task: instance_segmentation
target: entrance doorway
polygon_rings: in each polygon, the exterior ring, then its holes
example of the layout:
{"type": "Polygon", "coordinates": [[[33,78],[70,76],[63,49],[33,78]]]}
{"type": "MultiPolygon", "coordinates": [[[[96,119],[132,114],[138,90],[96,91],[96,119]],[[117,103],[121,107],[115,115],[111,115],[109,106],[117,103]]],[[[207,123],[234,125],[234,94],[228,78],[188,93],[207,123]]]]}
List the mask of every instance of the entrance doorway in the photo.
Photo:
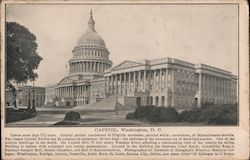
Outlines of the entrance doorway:
{"type": "Polygon", "coordinates": [[[155,106],[158,106],[159,102],[159,99],[157,95],[155,98],[155,106]]]}
{"type": "Polygon", "coordinates": [[[141,97],[137,97],[136,99],[136,103],[137,107],[141,106],[141,97]]]}
{"type": "Polygon", "coordinates": [[[194,106],[197,107],[198,105],[198,98],[194,98],[194,106]]]}
{"type": "Polygon", "coordinates": [[[66,106],[70,106],[70,102],[68,100],[66,103],[66,106]]]}
{"type": "Polygon", "coordinates": [[[165,97],[163,95],[161,98],[161,106],[164,106],[165,104],[165,97]]]}

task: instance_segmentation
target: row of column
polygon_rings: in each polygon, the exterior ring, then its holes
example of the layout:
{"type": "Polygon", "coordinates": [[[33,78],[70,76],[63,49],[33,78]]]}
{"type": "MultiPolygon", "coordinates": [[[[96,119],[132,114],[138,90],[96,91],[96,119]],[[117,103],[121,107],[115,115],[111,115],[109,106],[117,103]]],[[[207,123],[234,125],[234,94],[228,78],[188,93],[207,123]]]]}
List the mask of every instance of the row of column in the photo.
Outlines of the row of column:
{"type": "Polygon", "coordinates": [[[230,79],[226,79],[217,77],[209,77],[208,75],[200,74],[199,75],[200,90],[202,92],[200,93],[207,94],[218,96],[229,96],[236,93],[233,92],[237,86],[235,86],[235,85],[230,79]]]}
{"type": "Polygon", "coordinates": [[[85,85],[80,85],[82,86],[70,86],[60,87],[56,89],[56,92],[59,98],[84,98],[90,96],[88,95],[89,91],[89,86],[85,85]]]}
{"type": "Polygon", "coordinates": [[[94,62],[90,61],[86,61],[84,62],[74,62],[70,64],[70,73],[79,72],[104,72],[104,70],[105,70],[111,67],[110,66],[110,65],[106,63],[102,62],[94,62]]]}
{"type": "Polygon", "coordinates": [[[97,58],[101,57],[105,59],[108,59],[108,53],[106,51],[92,50],[88,49],[90,50],[86,49],[79,49],[79,50],[72,52],[74,53],[74,57],[79,57],[83,58],[88,57],[99,57],[97,58]]]}
{"type": "Polygon", "coordinates": [[[220,101],[234,101],[234,98],[236,101],[237,92],[235,88],[237,87],[230,79],[226,79],[218,77],[215,77],[199,73],[199,98],[198,96],[199,104],[203,103],[202,102],[202,99],[220,99],[220,101]]]}
{"type": "Polygon", "coordinates": [[[128,92],[139,91],[146,91],[150,90],[152,91],[159,92],[164,91],[167,87],[167,82],[166,84],[168,74],[167,69],[158,69],[156,70],[152,70],[148,71],[146,70],[140,71],[136,71],[124,73],[115,74],[111,76],[107,77],[108,81],[107,87],[108,93],[115,94],[125,94],[128,92]]]}

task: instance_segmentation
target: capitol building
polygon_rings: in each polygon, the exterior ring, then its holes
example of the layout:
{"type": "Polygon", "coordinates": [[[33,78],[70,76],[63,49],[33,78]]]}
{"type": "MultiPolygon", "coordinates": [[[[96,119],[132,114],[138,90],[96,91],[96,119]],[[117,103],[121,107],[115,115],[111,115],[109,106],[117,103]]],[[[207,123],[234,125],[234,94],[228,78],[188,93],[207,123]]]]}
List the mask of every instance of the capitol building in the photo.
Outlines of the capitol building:
{"type": "Polygon", "coordinates": [[[47,86],[45,92],[45,104],[49,105],[64,106],[77,106],[83,108],[106,101],[117,101],[123,106],[135,107],[140,105],[171,106],[177,109],[188,109],[194,106],[200,106],[205,103],[224,104],[233,104],[237,103],[237,76],[231,74],[231,72],[204,64],[195,64],[172,58],[164,58],[151,60],[131,61],[125,61],[113,67],[112,62],[109,58],[110,52],[106,47],[105,42],[97,33],[95,29],[95,23],[91,11],[87,31],[79,39],[77,44],[72,51],[73,56],[69,61],[69,73],[60,81],[56,84],[47,86]]]}

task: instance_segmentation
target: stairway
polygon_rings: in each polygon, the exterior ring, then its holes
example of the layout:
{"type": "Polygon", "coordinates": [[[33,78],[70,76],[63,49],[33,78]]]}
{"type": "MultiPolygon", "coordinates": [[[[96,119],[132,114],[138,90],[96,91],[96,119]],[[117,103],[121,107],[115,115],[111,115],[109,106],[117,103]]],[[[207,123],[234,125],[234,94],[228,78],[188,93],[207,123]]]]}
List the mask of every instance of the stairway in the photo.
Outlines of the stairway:
{"type": "MultiPolygon", "coordinates": [[[[86,105],[87,106],[79,106],[72,108],[72,111],[79,111],[77,112],[82,111],[115,111],[116,101],[116,97],[114,96],[110,96],[106,98],[105,98],[98,102],[86,105]]],[[[122,105],[118,103],[118,106],[122,105]]]]}

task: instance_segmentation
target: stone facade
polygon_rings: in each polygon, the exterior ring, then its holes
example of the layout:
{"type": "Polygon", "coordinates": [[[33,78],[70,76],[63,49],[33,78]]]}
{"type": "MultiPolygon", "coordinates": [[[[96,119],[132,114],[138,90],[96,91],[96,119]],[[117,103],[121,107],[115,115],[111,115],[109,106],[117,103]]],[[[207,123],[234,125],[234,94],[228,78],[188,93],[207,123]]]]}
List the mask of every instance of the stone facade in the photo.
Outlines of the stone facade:
{"type": "Polygon", "coordinates": [[[14,93],[10,91],[7,91],[6,98],[6,104],[7,106],[11,106],[14,105],[14,101],[16,100],[16,103],[17,107],[22,108],[20,107],[24,107],[26,108],[29,103],[31,107],[33,105],[33,101],[34,99],[34,103],[35,107],[39,107],[43,105],[44,105],[45,99],[45,88],[43,87],[22,86],[17,86],[19,87],[16,87],[16,91],[15,93],[16,95],[14,95],[14,93]],[[16,98],[14,97],[16,96],[16,98]]]}
{"type": "Polygon", "coordinates": [[[175,107],[179,109],[188,109],[194,106],[200,106],[205,103],[226,104],[237,103],[237,78],[229,72],[210,66],[202,64],[197,64],[197,65],[187,62],[171,58],[161,58],[163,59],[148,60],[137,62],[126,61],[115,67],[104,72],[107,85],[106,90],[107,95],[119,95],[136,98],[136,104],[140,103],[142,105],[169,106],[175,107]]]}
{"type": "Polygon", "coordinates": [[[117,96],[119,103],[125,106],[152,105],[159,106],[171,106],[180,109],[187,109],[196,106],[200,106],[205,103],[223,104],[228,103],[237,103],[237,77],[227,71],[203,64],[194,64],[176,59],[172,58],[166,58],[151,60],[144,60],[136,62],[130,61],[126,61],[116,66],[111,68],[112,63],[109,59],[109,52],[105,45],[104,41],[96,32],[94,26],[95,22],[91,13],[89,22],[88,20],[89,27],[86,33],[82,35],[78,41],[77,45],[73,50],[73,58],[69,60],[70,71],[68,75],[56,85],[48,86],[46,90],[46,103],[51,102],[61,102],[68,98],[68,105],[79,106],[84,106],[101,100],[110,96],[117,96]]]}

